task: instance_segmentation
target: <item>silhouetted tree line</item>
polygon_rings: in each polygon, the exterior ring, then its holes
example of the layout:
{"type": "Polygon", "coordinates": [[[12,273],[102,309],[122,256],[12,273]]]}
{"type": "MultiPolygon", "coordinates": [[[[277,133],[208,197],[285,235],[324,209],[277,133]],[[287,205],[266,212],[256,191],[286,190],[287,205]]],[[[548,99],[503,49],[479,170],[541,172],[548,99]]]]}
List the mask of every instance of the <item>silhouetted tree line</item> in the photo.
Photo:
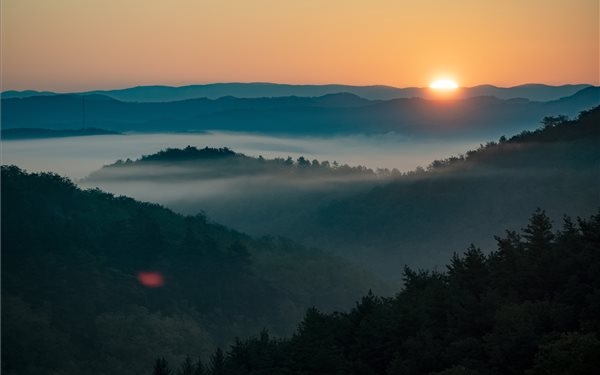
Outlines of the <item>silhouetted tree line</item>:
{"type": "Polygon", "coordinates": [[[208,367],[199,366],[199,373],[216,374],[441,374],[526,374],[530,375],[567,374],[593,374],[600,368],[600,213],[587,219],[565,217],[561,230],[552,231],[552,223],[543,210],[537,210],[531,217],[529,223],[521,232],[507,231],[504,236],[496,237],[497,249],[487,254],[472,244],[462,255],[454,254],[445,272],[404,269],[404,288],[392,298],[378,297],[369,292],[350,312],[324,313],[315,308],[308,310],[294,335],[288,339],[273,338],[264,330],[258,337],[237,341],[224,353],[220,348],[211,356],[208,367]]]}
{"type": "MultiPolygon", "coordinates": [[[[505,136],[501,136],[498,142],[491,141],[481,145],[478,149],[468,151],[464,154],[434,161],[428,166],[427,170],[431,171],[435,171],[467,161],[476,161],[484,159],[494,152],[502,152],[503,149],[509,149],[511,145],[523,143],[540,143],[563,142],[586,138],[591,139],[600,137],[600,105],[589,110],[581,112],[576,119],[568,119],[568,117],[563,115],[553,116],[547,116],[542,119],[542,126],[533,131],[525,130],[520,133],[509,138],[505,136]]],[[[410,175],[424,171],[421,169],[408,174],[410,175]]]]}
{"type": "Polygon", "coordinates": [[[186,162],[193,162],[202,163],[219,161],[228,167],[246,168],[246,171],[241,170],[242,173],[246,172],[274,173],[283,172],[300,174],[355,175],[373,176],[377,175],[385,177],[399,174],[398,170],[380,169],[375,171],[364,166],[352,166],[326,161],[321,162],[316,159],[310,160],[300,155],[295,161],[292,157],[267,159],[261,156],[257,157],[250,157],[241,153],[237,153],[226,147],[222,148],[211,148],[207,147],[200,149],[193,146],[188,146],[182,149],[169,148],[150,155],[145,155],[134,161],[130,159],[120,160],[103,168],[123,167],[141,165],[146,165],[153,163],[167,164],[186,162]]]}

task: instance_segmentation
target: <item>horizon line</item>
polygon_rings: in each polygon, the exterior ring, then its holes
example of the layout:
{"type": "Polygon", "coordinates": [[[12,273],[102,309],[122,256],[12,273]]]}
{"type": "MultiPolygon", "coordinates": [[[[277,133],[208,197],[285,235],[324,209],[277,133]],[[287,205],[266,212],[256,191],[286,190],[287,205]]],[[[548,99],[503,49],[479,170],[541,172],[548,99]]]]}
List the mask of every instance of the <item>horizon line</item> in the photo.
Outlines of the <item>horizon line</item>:
{"type": "MultiPolygon", "coordinates": [[[[9,89],[0,91],[0,93],[13,92],[18,92],[18,93],[30,91],[42,93],[69,94],[81,94],[93,92],[115,91],[119,91],[138,88],[148,88],[152,87],[163,88],[172,88],[174,89],[200,86],[223,85],[259,85],[257,84],[280,86],[312,86],[317,87],[338,86],[342,86],[360,88],[383,88],[404,90],[411,89],[429,89],[429,86],[395,86],[382,84],[360,85],[337,83],[323,83],[319,84],[311,83],[286,83],[278,82],[256,81],[240,82],[242,81],[228,81],[230,82],[220,81],[222,82],[199,83],[195,83],[179,85],[155,84],[144,84],[129,86],[122,86],[117,88],[93,89],[70,91],[59,91],[31,89],[9,89]]],[[[471,89],[484,86],[488,86],[503,89],[508,89],[526,86],[531,86],[535,85],[539,86],[554,87],[575,86],[584,85],[596,87],[600,87],[590,83],[575,83],[553,84],[534,82],[528,82],[511,86],[500,86],[492,84],[483,83],[472,86],[459,86],[458,89],[471,89]]]]}

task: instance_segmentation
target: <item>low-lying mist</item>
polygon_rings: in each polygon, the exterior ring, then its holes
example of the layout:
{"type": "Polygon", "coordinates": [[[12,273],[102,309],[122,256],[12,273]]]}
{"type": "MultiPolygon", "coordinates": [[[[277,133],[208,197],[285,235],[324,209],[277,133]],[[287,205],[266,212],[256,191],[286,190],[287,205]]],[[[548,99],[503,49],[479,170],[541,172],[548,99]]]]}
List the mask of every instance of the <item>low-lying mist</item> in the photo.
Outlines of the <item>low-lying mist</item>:
{"type": "Polygon", "coordinates": [[[352,195],[387,181],[400,174],[397,170],[381,169],[374,171],[365,167],[353,167],[299,157],[296,161],[290,157],[272,159],[249,157],[226,148],[217,149],[211,148],[200,149],[188,146],[184,149],[168,149],[135,161],[119,161],[94,172],[78,183],[85,188],[97,188],[117,194],[127,195],[143,201],[157,202],[185,214],[206,213],[210,219],[255,235],[282,234],[281,224],[286,227],[303,216],[308,221],[321,204],[352,195]]]}
{"type": "Polygon", "coordinates": [[[195,133],[185,134],[170,133],[154,134],[134,134],[8,141],[2,141],[2,164],[15,164],[31,172],[50,171],[78,180],[105,165],[113,163],[118,159],[136,159],[143,155],[151,154],[169,147],[184,147],[190,145],[200,147],[227,147],[250,156],[270,158],[291,156],[294,160],[301,156],[310,160],[315,159],[351,165],[362,165],[373,169],[382,168],[397,169],[401,171],[411,170],[420,165],[425,167],[433,160],[460,153],[484,143],[485,139],[454,140],[450,141],[443,139],[410,139],[396,134],[376,135],[360,135],[333,137],[285,137],[240,133],[210,132],[199,134],[195,133]]]}

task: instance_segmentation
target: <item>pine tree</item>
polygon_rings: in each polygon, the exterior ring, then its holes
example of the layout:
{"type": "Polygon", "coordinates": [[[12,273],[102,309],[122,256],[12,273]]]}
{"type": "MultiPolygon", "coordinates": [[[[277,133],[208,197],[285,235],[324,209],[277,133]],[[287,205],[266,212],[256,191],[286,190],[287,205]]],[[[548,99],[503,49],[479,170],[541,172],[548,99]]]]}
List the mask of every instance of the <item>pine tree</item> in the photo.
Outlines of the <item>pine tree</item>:
{"type": "Polygon", "coordinates": [[[551,221],[544,211],[538,208],[531,218],[529,223],[526,228],[523,229],[523,236],[526,241],[526,248],[534,253],[534,255],[548,248],[555,236],[552,232],[552,225],[551,221]]]}
{"type": "Polygon", "coordinates": [[[199,358],[198,361],[196,363],[193,375],[206,375],[207,373],[206,369],[203,363],[199,358]]]}
{"type": "Polygon", "coordinates": [[[168,363],[165,358],[157,358],[154,367],[153,375],[172,375],[172,371],[168,368],[168,363]]]}
{"type": "Polygon", "coordinates": [[[179,370],[177,374],[180,375],[194,375],[195,369],[195,367],[190,357],[188,356],[187,355],[184,361],[181,365],[179,370]]]}
{"type": "Polygon", "coordinates": [[[210,360],[210,365],[209,367],[211,375],[221,375],[225,374],[225,357],[223,351],[219,347],[211,357],[210,360]]]}

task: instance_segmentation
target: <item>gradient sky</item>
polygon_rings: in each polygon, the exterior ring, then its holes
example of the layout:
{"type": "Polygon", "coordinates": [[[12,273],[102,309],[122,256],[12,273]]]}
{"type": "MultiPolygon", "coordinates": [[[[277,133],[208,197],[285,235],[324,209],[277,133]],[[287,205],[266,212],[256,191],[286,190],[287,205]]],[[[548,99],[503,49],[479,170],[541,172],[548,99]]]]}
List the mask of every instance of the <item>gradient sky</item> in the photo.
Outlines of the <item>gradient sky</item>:
{"type": "Polygon", "coordinates": [[[23,89],[70,91],[154,84],[180,85],[219,82],[340,83],[358,85],[428,86],[432,80],[443,76],[455,79],[462,87],[487,83],[504,86],[535,82],[551,84],[588,83],[600,85],[599,0],[368,0],[0,0],[2,8],[2,90],[23,89]]]}

